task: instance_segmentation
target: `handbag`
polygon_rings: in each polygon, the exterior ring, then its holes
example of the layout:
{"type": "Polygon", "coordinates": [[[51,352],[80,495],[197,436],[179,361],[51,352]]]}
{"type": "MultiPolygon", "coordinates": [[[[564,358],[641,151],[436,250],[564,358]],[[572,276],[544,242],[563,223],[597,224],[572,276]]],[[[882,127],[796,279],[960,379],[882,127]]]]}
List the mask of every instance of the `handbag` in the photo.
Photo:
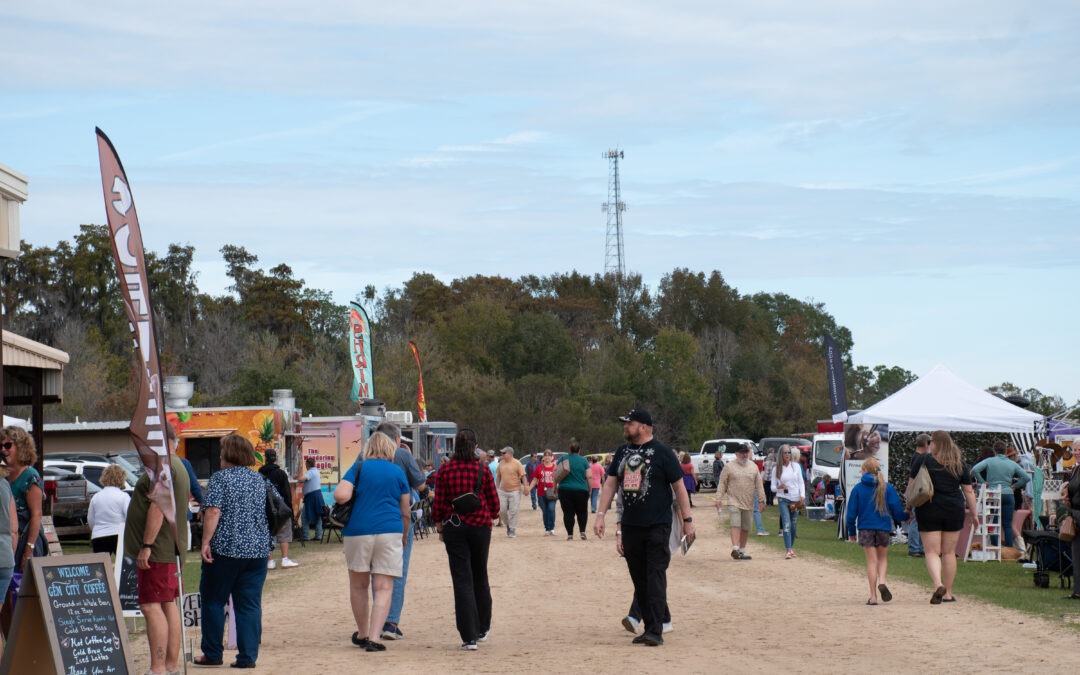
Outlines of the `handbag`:
{"type": "Polygon", "coordinates": [[[340,529],[345,527],[348,523],[350,519],[357,495],[356,485],[358,485],[362,466],[362,460],[358,460],[357,465],[356,480],[352,497],[347,502],[341,503],[334,503],[330,510],[328,518],[331,525],[340,529]]]}
{"type": "Polygon", "coordinates": [[[546,488],[544,494],[545,498],[550,499],[558,499],[558,491],[557,487],[552,487],[550,488],[546,488]]]}
{"type": "Polygon", "coordinates": [[[918,507],[924,505],[932,500],[934,495],[934,488],[927,468],[924,460],[914,478],[909,481],[906,493],[906,500],[908,505],[912,507],[918,507]]]}
{"type": "Polygon", "coordinates": [[[485,468],[478,464],[475,489],[476,490],[464,493],[454,498],[451,502],[452,510],[458,515],[467,515],[473,513],[481,507],[482,501],[479,495],[482,487],[482,472],[485,468]]]}
{"type": "Polygon", "coordinates": [[[1067,515],[1059,524],[1058,535],[1059,540],[1067,542],[1070,542],[1074,540],[1076,535],[1076,525],[1075,521],[1071,515],[1067,515]]]}
{"type": "Polygon", "coordinates": [[[266,484],[266,516],[271,536],[277,534],[286,524],[291,522],[293,517],[293,510],[290,504],[288,504],[278,492],[271,482],[267,479],[266,484]]]}
{"type": "Polygon", "coordinates": [[[564,459],[557,464],[554,473],[554,481],[556,485],[562,482],[570,473],[569,459],[564,459]]]}

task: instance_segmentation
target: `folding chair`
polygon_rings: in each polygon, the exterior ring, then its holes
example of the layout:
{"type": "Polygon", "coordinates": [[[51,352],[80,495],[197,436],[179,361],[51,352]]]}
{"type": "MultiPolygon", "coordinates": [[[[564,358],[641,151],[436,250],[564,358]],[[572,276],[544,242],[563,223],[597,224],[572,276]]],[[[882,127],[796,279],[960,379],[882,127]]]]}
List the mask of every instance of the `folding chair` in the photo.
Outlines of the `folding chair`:
{"type": "Polygon", "coordinates": [[[324,536],[323,543],[329,543],[332,534],[337,536],[339,543],[343,542],[343,538],[341,528],[332,522],[329,516],[330,514],[330,506],[323,505],[322,519],[324,536]]]}

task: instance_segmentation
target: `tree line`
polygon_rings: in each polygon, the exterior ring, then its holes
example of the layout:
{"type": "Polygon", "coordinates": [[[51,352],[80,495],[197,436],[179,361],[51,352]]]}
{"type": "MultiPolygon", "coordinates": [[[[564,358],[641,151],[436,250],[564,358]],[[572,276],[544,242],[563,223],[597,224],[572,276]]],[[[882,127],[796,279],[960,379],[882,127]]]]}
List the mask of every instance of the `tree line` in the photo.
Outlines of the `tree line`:
{"type": "MultiPolygon", "coordinates": [[[[681,449],[692,449],[708,438],[780,435],[810,431],[829,413],[823,337],[830,333],[843,353],[850,408],[866,407],[916,379],[899,366],[852,364],[853,336],[818,303],[779,293],[739,294],[717,270],[707,273],[678,268],[664,276],[653,290],[636,273],[621,277],[564,272],[514,279],[477,275],[444,282],[422,271],[397,288],[364,287],[357,298],[371,313],[374,393],[390,409],[415,411],[418,375],[407,343],[414,340],[420,350],[429,417],[478,429],[483,446],[511,445],[520,449],[564,448],[573,436],[588,450],[611,450],[622,437],[614,418],[639,403],[652,410],[658,437],[681,449]]],[[[265,405],[273,388],[291,388],[305,415],[352,415],[347,310],[326,291],[309,287],[284,262],[266,270],[243,246],[225,245],[220,251],[232,283],[225,294],[213,295],[199,290],[192,245],[171,244],[163,255],[147,251],[147,267],[164,374],[186,374],[195,384],[194,407],[265,405]]],[[[105,225],[83,225],[74,238],[51,247],[22,244],[20,257],[3,263],[3,305],[7,329],[68,352],[63,403],[46,407],[46,421],[129,419],[133,407],[137,374],[105,225]]]]}

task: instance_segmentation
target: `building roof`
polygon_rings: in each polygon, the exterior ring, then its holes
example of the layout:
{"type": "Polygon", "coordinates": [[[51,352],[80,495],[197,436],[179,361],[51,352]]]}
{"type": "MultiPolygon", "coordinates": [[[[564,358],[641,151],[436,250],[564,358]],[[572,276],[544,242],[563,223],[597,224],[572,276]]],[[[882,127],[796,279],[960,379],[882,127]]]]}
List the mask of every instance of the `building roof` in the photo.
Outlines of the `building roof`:
{"type": "Polygon", "coordinates": [[[3,350],[3,366],[18,366],[54,370],[61,370],[70,360],[69,355],[65,352],[4,330],[2,334],[3,350]]]}
{"type": "Polygon", "coordinates": [[[44,433],[65,432],[98,431],[122,431],[130,429],[130,420],[125,421],[78,422],[60,423],[50,423],[43,425],[44,433]]]}

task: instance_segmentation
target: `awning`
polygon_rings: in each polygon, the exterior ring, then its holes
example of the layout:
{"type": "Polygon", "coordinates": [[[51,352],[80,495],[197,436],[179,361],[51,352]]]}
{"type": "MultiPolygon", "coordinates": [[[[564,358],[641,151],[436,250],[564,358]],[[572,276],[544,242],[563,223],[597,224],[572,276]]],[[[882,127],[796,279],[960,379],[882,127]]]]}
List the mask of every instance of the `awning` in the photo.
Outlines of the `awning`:
{"type": "Polygon", "coordinates": [[[4,330],[2,334],[2,349],[4,372],[4,400],[6,405],[31,404],[33,392],[33,377],[20,377],[20,373],[38,372],[42,379],[42,398],[45,403],[62,401],[63,385],[63,367],[70,362],[69,355],[65,352],[4,330]]]}

